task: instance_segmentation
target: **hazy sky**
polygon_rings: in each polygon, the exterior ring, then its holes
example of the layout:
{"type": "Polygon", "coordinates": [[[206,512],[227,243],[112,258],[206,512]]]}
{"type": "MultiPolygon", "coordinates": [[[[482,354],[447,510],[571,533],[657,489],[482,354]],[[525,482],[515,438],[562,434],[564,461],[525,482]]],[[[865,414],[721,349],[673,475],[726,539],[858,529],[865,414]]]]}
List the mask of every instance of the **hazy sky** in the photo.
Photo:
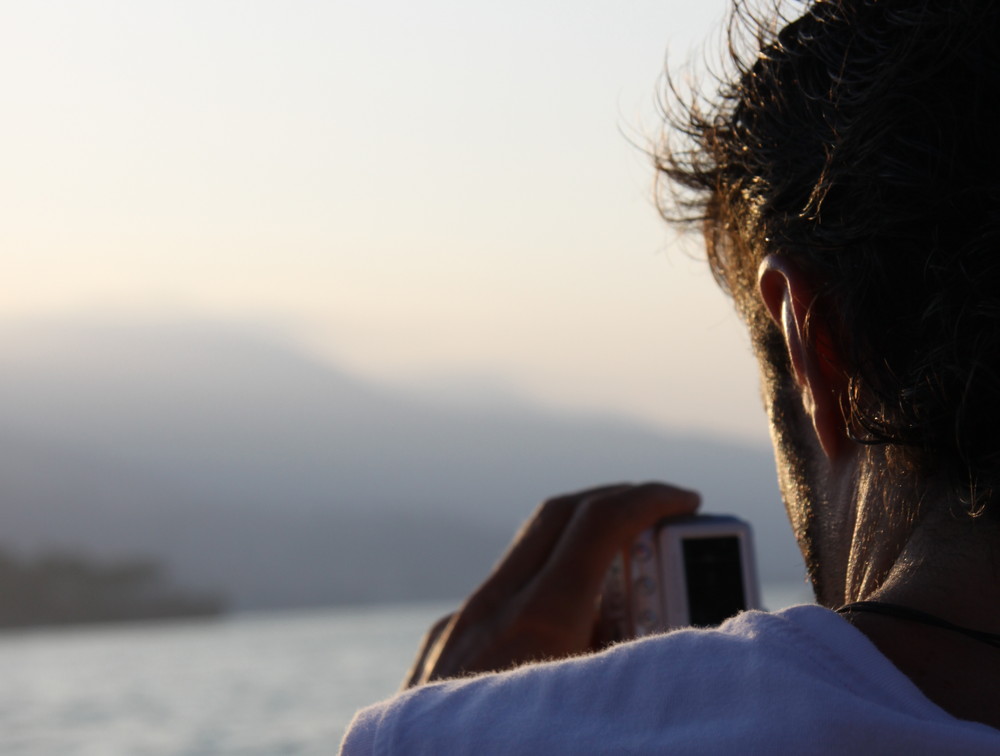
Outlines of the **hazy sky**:
{"type": "Polygon", "coordinates": [[[512,0],[508,2],[369,0],[174,0],[156,3],[121,0],[0,0],[0,185],[3,294],[0,319],[101,316],[249,320],[363,376],[466,393],[506,390],[558,405],[621,412],[658,424],[764,440],[753,365],[740,325],[695,254],[678,244],[652,209],[650,162],[637,147],[657,131],[655,100],[668,42],[677,60],[688,58],[716,29],[725,1],[512,0]]]}

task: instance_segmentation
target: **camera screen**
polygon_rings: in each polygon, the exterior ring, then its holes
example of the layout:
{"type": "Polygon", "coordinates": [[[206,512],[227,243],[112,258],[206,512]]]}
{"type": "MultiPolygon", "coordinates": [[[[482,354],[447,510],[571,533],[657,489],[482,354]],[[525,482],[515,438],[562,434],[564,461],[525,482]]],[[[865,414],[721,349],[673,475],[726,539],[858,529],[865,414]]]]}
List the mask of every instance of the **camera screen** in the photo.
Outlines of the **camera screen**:
{"type": "Polygon", "coordinates": [[[722,537],[688,538],[683,540],[683,556],[689,606],[690,624],[696,626],[716,625],[746,608],[740,556],[740,542],[736,536],[722,537]]]}

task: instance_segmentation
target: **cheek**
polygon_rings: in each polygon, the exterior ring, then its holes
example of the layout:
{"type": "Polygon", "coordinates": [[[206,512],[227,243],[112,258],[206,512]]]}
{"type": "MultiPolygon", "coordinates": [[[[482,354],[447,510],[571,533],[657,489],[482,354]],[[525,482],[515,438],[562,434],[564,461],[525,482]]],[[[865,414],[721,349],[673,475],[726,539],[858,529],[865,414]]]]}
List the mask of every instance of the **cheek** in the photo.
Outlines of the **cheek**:
{"type": "Polygon", "coordinates": [[[765,398],[775,456],[779,486],[792,529],[814,587],[818,587],[820,559],[817,534],[821,528],[817,518],[817,505],[820,487],[814,462],[819,451],[811,425],[801,404],[801,400],[790,379],[768,382],[765,398]]]}
{"type": "Polygon", "coordinates": [[[808,562],[812,548],[810,534],[810,524],[813,518],[813,510],[809,493],[809,487],[798,469],[799,459],[788,456],[786,448],[776,446],[776,463],[779,488],[792,530],[800,549],[808,562]]]}

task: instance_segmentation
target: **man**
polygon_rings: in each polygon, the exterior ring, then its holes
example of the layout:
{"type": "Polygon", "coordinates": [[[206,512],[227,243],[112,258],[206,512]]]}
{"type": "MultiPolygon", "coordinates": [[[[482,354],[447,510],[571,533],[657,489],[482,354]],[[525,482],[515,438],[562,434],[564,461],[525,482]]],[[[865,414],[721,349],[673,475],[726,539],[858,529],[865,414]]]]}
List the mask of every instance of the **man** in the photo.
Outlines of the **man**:
{"type": "Polygon", "coordinates": [[[612,556],[657,519],[694,512],[698,495],[663,484],[609,486],[555,499],[542,506],[486,582],[457,613],[433,629],[409,681],[412,690],[360,714],[345,741],[345,752],[508,753],[594,752],[767,753],[1000,753],[1000,363],[1000,44],[1000,8],[990,0],[820,0],[776,34],[737,11],[737,24],[749,25],[761,52],[743,57],[733,51],[736,71],[711,101],[671,114],[672,134],[658,159],[659,171],[679,189],[669,214],[703,222],[712,269],[746,322],[758,355],[782,493],[820,605],[741,615],[715,630],[686,630],[594,651],[594,605],[612,556]]]}

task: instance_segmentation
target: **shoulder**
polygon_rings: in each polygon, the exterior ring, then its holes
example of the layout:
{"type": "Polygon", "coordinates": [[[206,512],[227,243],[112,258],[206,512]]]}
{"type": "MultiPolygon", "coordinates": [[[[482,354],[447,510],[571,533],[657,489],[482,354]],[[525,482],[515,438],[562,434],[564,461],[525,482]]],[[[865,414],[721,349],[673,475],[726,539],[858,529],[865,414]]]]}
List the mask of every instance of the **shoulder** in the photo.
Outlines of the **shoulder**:
{"type": "MultiPolygon", "coordinates": [[[[932,704],[859,633],[839,616],[818,606],[802,606],[776,613],[748,612],[713,630],[684,630],[622,644],[601,653],[552,663],[525,666],[512,671],[422,686],[361,712],[345,741],[344,753],[586,753],[616,751],[643,753],[674,749],[682,753],[759,752],[814,750],[818,742],[876,752],[879,740],[898,748],[900,734],[920,721],[925,733],[908,736],[919,754],[930,729],[952,729],[957,722],[932,704]]],[[[993,751],[1000,742],[1000,733],[986,728],[993,751]]],[[[951,731],[934,737],[955,737],[951,731]]]]}

